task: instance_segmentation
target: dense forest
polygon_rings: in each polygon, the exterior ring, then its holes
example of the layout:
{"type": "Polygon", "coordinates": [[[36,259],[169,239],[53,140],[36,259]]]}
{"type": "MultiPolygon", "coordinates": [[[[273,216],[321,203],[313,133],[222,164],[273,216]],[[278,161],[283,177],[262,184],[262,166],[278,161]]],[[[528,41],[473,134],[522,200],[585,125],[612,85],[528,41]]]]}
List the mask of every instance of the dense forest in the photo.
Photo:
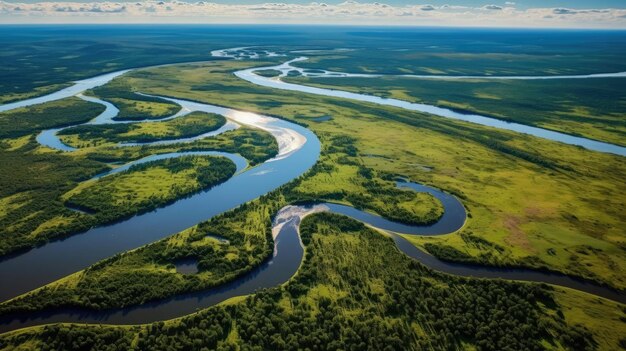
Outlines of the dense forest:
{"type": "Polygon", "coordinates": [[[8,111],[0,112],[0,138],[15,138],[38,132],[46,129],[62,127],[86,122],[94,118],[104,111],[104,106],[85,101],[75,97],[68,98],[44,104],[35,105],[8,111]]]}
{"type": "Polygon", "coordinates": [[[305,219],[301,225],[301,235],[306,248],[306,258],[298,274],[285,286],[262,291],[240,302],[218,306],[178,320],[130,328],[101,326],[77,327],[61,325],[45,326],[39,334],[27,331],[2,337],[0,344],[6,347],[23,343],[45,350],[143,350],[148,349],[171,350],[260,350],[264,349],[281,350],[305,349],[316,350],[417,350],[424,349],[443,350],[472,347],[478,350],[543,350],[546,343],[569,350],[590,350],[595,348],[595,341],[584,327],[566,324],[548,286],[514,283],[505,281],[456,278],[432,272],[398,252],[389,239],[348,218],[330,214],[316,214],[305,219]]]}
{"type": "Polygon", "coordinates": [[[65,201],[62,196],[73,189],[80,183],[88,180],[94,176],[110,169],[109,163],[124,163],[154,154],[187,151],[222,151],[241,154],[253,166],[276,155],[278,151],[276,140],[267,132],[245,128],[241,128],[216,137],[198,140],[191,143],[164,145],[125,147],[106,147],[96,148],[85,153],[41,152],[42,147],[37,144],[34,135],[26,136],[20,139],[5,139],[0,142],[0,163],[13,167],[0,167],[0,203],[3,207],[0,218],[0,256],[16,250],[23,249],[44,243],[50,239],[73,234],[89,228],[97,223],[94,216],[86,216],[65,206],[65,201]]]}

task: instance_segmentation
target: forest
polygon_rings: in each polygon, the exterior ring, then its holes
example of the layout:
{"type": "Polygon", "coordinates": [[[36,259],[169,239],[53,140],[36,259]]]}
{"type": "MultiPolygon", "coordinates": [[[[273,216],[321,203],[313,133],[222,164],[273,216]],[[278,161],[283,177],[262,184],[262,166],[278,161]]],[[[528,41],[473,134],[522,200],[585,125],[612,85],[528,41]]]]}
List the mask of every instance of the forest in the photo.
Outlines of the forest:
{"type": "Polygon", "coordinates": [[[285,286],[261,291],[235,304],[227,303],[171,322],[132,327],[90,326],[80,328],[68,325],[45,326],[38,335],[28,331],[3,336],[0,344],[6,347],[26,343],[44,350],[66,349],[81,350],[155,349],[166,350],[210,349],[227,350],[288,350],[299,349],[322,350],[390,350],[453,349],[461,347],[473,347],[478,350],[544,350],[544,343],[572,350],[592,350],[595,346],[595,340],[584,327],[569,324],[564,320],[548,286],[513,283],[504,281],[456,278],[435,273],[399,253],[388,239],[356,222],[341,216],[326,214],[317,214],[309,217],[301,224],[301,233],[306,249],[306,258],[298,274],[285,286]]]}
{"type": "MultiPolygon", "coordinates": [[[[106,311],[168,300],[231,283],[267,261],[275,253],[271,227],[278,209],[290,204],[329,202],[347,205],[405,224],[428,225],[442,219],[443,205],[432,195],[396,187],[397,178],[434,187],[459,198],[468,213],[465,224],[459,231],[435,236],[403,236],[419,249],[450,262],[554,271],[623,291],[626,287],[623,234],[626,166],[620,156],[592,151],[528,135],[391,107],[256,86],[232,74],[247,68],[275,65],[308,48],[315,52],[300,67],[349,72],[467,74],[495,71],[505,74],[569,74],[625,67],[618,59],[624,50],[611,32],[595,47],[586,36],[578,41],[558,41],[553,36],[540,43],[516,32],[510,55],[499,52],[502,38],[485,32],[473,45],[462,44],[467,33],[450,35],[433,28],[433,36],[395,34],[383,38],[376,27],[330,35],[331,29],[317,28],[322,34],[286,29],[277,32],[285,41],[270,48],[290,56],[235,60],[220,59],[139,69],[86,93],[111,102],[120,109],[119,119],[137,123],[72,127],[60,133],[63,140],[78,150],[62,153],[37,144],[36,136],[41,130],[86,122],[102,110],[102,106],[73,98],[0,114],[8,129],[0,141],[0,230],[0,257],[155,209],[224,181],[236,171],[233,163],[222,157],[188,156],[137,165],[124,172],[95,179],[101,173],[151,155],[189,151],[220,151],[239,154],[248,160],[250,170],[278,154],[278,141],[264,130],[245,127],[186,143],[118,147],[117,143],[152,141],[196,136],[221,127],[224,117],[200,112],[157,122],[180,111],[179,105],[146,94],[206,103],[283,119],[308,128],[322,146],[317,163],[304,174],[254,200],[154,242],[108,258],[0,305],[0,318],[72,311],[106,311]],[[197,273],[180,273],[175,265],[183,259],[197,263],[197,273]],[[583,42],[585,55],[565,55],[583,42]],[[408,50],[407,41],[421,49],[408,50]],[[314,47],[305,46],[315,36],[314,47]],[[533,55],[522,53],[533,46],[533,55]]],[[[63,323],[29,328],[0,335],[1,350],[293,350],[626,350],[624,304],[560,286],[499,279],[466,278],[437,272],[401,253],[385,234],[341,215],[318,213],[302,219],[299,232],[304,249],[304,259],[296,274],[284,284],[235,298],[179,318],[140,325],[92,325],[63,323]]],[[[432,103],[465,111],[490,112],[493,116],[545,126],[556,120],[603,138],[622,134],[619,122],[613,130],[602,127],[618,118],[619,102],[603,108],[602,101],[618,95],[615,81],[604,87],[613,92],[589,104],[593,96],[571,99],[587,89],[584,82],[563,83],[563,111],[550,102],[532,105],[534,88],[558,89],[559,83],[519,83],[458,82],[442,89],[442,83],[430,81],[412,91],[401,82],[382,79],[352,87],[363,92],[432,103]],[[596,131],[584,127],[592,115],[604,115],[592,122],[596,131]],[[504,106],[508,93],[516,96],[515,106],[504,106]],[[450,96],[436,99],[425,90],[450,96]],[[526,112],[510,116],[512,109],[526,112]]],[[[29,74],[41,83],[15,77],[14,90],[0,81],[0,101],[9,101],[21,93],[38,95],[73,79],[133,66],[139,60],[145,65],[201,60],[213,49],[229,46],[234,35],[239,45],[265,41],[266,29],[250,28],[221,37],[190,26],[191,37],[156,36],[156,44],[108,41],[121,33],[99,34],[90,28],[79,36],[85,39],[48,49],[62,55],[77,55],[75,71],[52,76],[45,70],[66,65],[60,57],[43,64],[37,55],[15,63],[17,68],[39,63],[29,74]],[[93,34],[93,45],[85,46],[87,32],[93,34]],[[198,39],[208,37],[216,40],[210,45],[198,39]]],[[[27,46],[9,42],[0,63],[19,56],[27,46]]],[[[286,80],[313,85],[321,83],[292,75],[286,80]]],[[[146,38],[151,29],[141,28],[135,38],[146,38]]],[[[262,76],[274,76],[276,72],[263,70],[262,76]]]]}
{"type": "Polygon", "coordinates": [[[86,122],[94,118],[104,111],[104,106],[98,104],[94,104],[75,97],[71,97],[46,104],[35,105],[30,107],[19,108],[11,111],[0,112],[0,138],[4,139],[21,137],[33,133],[39,132],[45,129],[55,128],[67,126],[86,122]]]}

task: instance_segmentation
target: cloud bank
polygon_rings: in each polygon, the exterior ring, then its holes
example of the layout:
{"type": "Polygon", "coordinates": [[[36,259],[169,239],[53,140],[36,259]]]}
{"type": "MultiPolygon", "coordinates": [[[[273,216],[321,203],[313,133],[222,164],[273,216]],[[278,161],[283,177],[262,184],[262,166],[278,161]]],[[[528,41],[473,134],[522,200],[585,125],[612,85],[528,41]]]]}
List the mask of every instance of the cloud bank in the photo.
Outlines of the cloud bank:
{"type": "Polygon", "coordinates": [[[254,5],[220,4],[202,1],[194,2],[175,1],[144,1],[119,3],[107,1],[83,3],[77,2],[54,2],[24,3],[0,1],[0,22],[5,23],[245,23],[274,24],[348,24],[442,26],[542,27],[609,28],[626,28],[626,9],[590,9],[544,8],[517,9],[514,2],[506,2],[502,5],[488,3],[480,7],[423,4],[394,6],[378,2],[366,3],[348,1],[338,4],[329,4],[321,2],[312,2],[308,4],[262,3],[254,5]]]}

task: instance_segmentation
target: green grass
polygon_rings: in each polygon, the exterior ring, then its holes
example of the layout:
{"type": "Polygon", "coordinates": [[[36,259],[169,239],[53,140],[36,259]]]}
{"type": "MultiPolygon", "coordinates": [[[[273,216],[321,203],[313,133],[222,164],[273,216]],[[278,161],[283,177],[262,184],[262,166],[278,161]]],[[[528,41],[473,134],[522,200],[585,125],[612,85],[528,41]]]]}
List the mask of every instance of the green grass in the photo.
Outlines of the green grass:
{"type": "MultiPolygon", "coordinates": [[[[206,224],[129,253],[106,260],[78,275],[53,283],[62,294],[40,293],[26,296],[20,308],[59,304],[81,305],[97,308],[116,303],[130,304],[220,282],[217,277],[235,278],[247,264],[252,266],[272,252],[267,234],[268,220],[281,203],[314,198],[344,202],[392,217],[402,207],[416,218],[437,210],[438,202],[409,192],[377,201],[394,188],[390,180],[397,175],[437,187],[459,196],[471,215],[461,232],[438,237],[412,238],[417,246],[445,245],[465,254],[464,259],[490,265],[510,265],[550,269],[624,288],[624,234],[626,190],[622,186],[626,171],[622,158],[527,136],[422,114],[343,100],[255,87],[232,76],[234,70],[269,63],[237,61],[163,67],[125,78],[132,89],[217,104],[281,117],[305,124],[319,136],[323,146],[320,161],[311,172],[269,197],[265,197],[206,224]],[[209,269],[199,274],[203,278],[189,283],[171,270],[171,259],[193,255],[209,262],[237,261],[220,272],[209,269]],[[214,242],[203,237],[206,232],[230,237],[243,240],[232,246],[237,250],[213,249],[214,242]],[[138,296],[121,289],[113,299],[94,293],[103,287],[134,286],[142,289],[138,296]],[[307,119],[322,115],[331,115],[333,120],[317,123],[307,119]],[[164,288],[152,283],[161,279],[173,284],[164,288]]],[[[42,327],[3,336],[8,345],[23,343],[54,348],[60,342],[90,336],[95,348],[121,343],[121,349],[165,347],[168,342],[189,343],[198,338],[210,349],[230,344],[242,347],[275,341],[266,347],[280,350],[282,343],[310,348],[320,340],[329,346],[333,339],[360,348],[380,348],[380,339],[389,347],[476,348],[480,342],[493,342],[484,349],[497,349],[525,343],[550,349],[577,349],[580,345],[597,343],[597,349],[615,350],[621,332],[620,311],[606,300],[563,289],[554,291],[538,285],[474,279],[461,279],[431,272],[398,253],[392,242],[352,222],[334,217],[311,219],[304,235],[307,261],[288,286],[261,293],[242,302],[210,309],[175,321],[143,327],[42,327]],[[501,334],[512,338],[504,340],[496,333],[480,332],[509,325],[515,326],[501,334]],[[484,318],[466,327],[466,313],[484,318]],[[303,329],[310,335],[288,339],[303,329]],[[336,325],[337,330],[331,339],[327,328],[336,325]],[[167,334],[168,338],[149,337],[167,334]]],[[[68,157],[111,162],[165,149],[86,147],[68,157]]],[[[259,154],[263,148],[251,132],[238,130],[211,141],[202,141],[203,147],[237,148],[259,154]]],[[[17,159],[29,144],[22,138],[2,142],[7,152],[17,159]]],[[[16,211],[30,194],[6,190],[8,212],[16,211]]],[[[33,148],[35,153],[45,152],[45,148],[33,148]]]]}
{"type": "MultiPolygon", "coordinates": [[[[444,241],[462,251],[468,251],[479,262],[550,269],[603,282],[619,288],[626,288],[626,279],[618,272],[624,269],[623,232],[626,193],[620,185],[626,174],[626,169],[620,157],[596,152],[533,137],[428,115],[368,104],[283,91],[276,95],[272,89],[253,86],[232,76],[232,71],[263,62],[246,63],[241,61],[156,68],[150,80],[136,80],[133,84],[148,92],[163,95],[166,91],[161,80],[169,84],[167,91],[177,97],[227,105],[231,107],[286,117],[304,123],[308,116],[331,115],[333,120],[320,123],[306,122],[328,148],[335,137],[354,137],[358,163],[378,174],[397,174],[448,191],[460,197],[471,215],[464,229],[506,249],[502,254],[495,249],[474,251],[453,235],[426,239],[433,242],[444,241]]],[[[347,168],[334,162],[328,176],[346,180],[347,168]]],[[[335,191],[352,188],[342,181],[335,191]]],[[[322,160],[333,152],[328,149],[322,155],[322,160]]]]}
{"type": "Polygon", "coordinates": [[[83,183],[60,197],[71,207],[81,209],[100,218],[98,222],[104,222],[132,216],[141,213],[146,212],[169,203],[177,199],[211,187],[225,181],[235,173],[236,168],[233,162],[226,158],[206,156],[184,156],[176,158],[160,160],[132,166],[129,170],[83,183]]]}
{"type": "Polygon", "coordinates": [[[160,122],[150,122],[127,124],[84,125],[70,128],[64,130],[59,133],[61,141],[68,145],[75,147],[84,147],[123,142],[148,142],[192,137],[216,130],[225,124],[226,120],[223,116],[219,115],[196,111],[184,116],[160,122]]]}
{"type": "Polygon", "coordinates": [[[618,78],[593,79],[545,80],[528,81],[524,80],[436,80],[409,78],[390,77],[384,78],[286,78],[286,80],[302,84],[349,91],[415,102],[435,105],[465,112],[482,114],[504,120],[530,125],[617,144],[625,145],[626,131],[625,111],[626,107],[626,80],[618,78]]]}
{"type": "Polygon", "coordinates": [[[274,138],[267,132],[243,127],[215,137],[182,144],[126,147],[122,148],[114,146],[89,146],[70,153],[64,153],[52,150],[37,144],[33,135],[10,139],[3,139],[0,143],[0,164],[13,166],[0,168],[0,241],[0,255],[6,254],[41,244],[50,239],[71,235],[97,225],[100,221],[94,216],[88,216],[66,208],[62,196],[93,176],[115,166],[154,154],[159,154],[184,151],[221,151],[242,154],[252,166],[277,155],[278,147],[274,138]]]}
{"type": "Polygon", "coordinates": [[[158,119],[170,116],[180,111],[181,107],[175,103],[155,97],[145,96],[139,94],[128,86],[123,79],[118,78],[105,85],[93,89],[90,93],[115,105],[119,110],[119,114],[113,118],[117,120],[135,120],[158,119]]]}
{"type": "Polygon", "coordinates": [[[141,248],[104,260],[82,271],[57,281],[23,296],[5,303],[0,308],[1,313],[16,311],[30,311],[62,306],[78,306],[95,309],[102,309],[134,305],[159,298],[169,297],[186,292],[202,290],[225,283],[247,272],[262,262],[273,250],[271,239],[271,217],[284,203],[283,197],[276,195],[263,201],[256,200],[237,210],[221,215],[167,238],[141,248]],[[172,264],[180,258],[194,258],[198,260],[199,273],[192,275],[178,274],[172,264]],[[227,239],[229,244],[224,244],[206,235],[218,235],[227,239]]]}

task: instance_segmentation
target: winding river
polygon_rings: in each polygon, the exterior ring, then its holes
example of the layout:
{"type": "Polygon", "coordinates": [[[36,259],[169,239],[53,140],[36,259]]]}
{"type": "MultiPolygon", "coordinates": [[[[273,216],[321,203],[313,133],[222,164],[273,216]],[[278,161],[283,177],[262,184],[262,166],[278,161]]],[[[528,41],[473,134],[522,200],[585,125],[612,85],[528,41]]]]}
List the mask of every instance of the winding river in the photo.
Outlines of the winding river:
{"type": "MultiPolygon", "coordinates": [[[[271,78],[258,75],[255,71],[268,70],[282,71],[281,76],[286,76],[289,71],[296,70],[301,73],[307,70],[291,66],[292,63],[306,60],[306,57],[300,57],[275,66],[259,67],[234,72],[236,76],[249,82],[258,85],[276,89],[286,90],[318,95],[335,97],[401,108],[407,110],[421,112],[443,117],[526,134],[571,145],[581,146],[590,150],[626,156],[626,147],[562,133],[522,124],[505,121],[477,114],[463,113],[449,109],[427,104],[415,103],[397,99],[380,97],[376,96],[331,89],[308,86],[285,82],[278,77],[271,78]]],[[[321,73],[313,73],[308,75],[340,77],[372,77],[372,75],[360,74],[340,73],[320,70],[321,73]]],[[[597,75],[589,75],[585,76],[553,76],[552,79],[570,79],[574,77],[582,79],[596,78],[597,75]]],[[[626,77],[626,73],[614,73],[604,75],[618,78],[626,77]]],[[[498,77],[498,79],[520,79],[523,77],[498,77]]],[[[525,79],[537,79],[537,77],[525,77],[525,79]]]]}
{"type": "MultiPolygon", "coordinates": [[[[133,249],[166,237],[263,195],[301,175],[317,161],[320,151],[320,141],[309,129],[275,118],[207,104],[178,99],[161,97],[181,105],[181,111],[170,119],[194,111],[217,113],[225,116],[232,126],[243,124],[268,131],[275,137],[279,145],[278,156],[254,168],[247,167],[247,161],[238,155],[214,152],[199,152],[230,158],[237,166],[237,173],[227,181],[208,190],[177,201],[165,207],[110,225],[93,228],[84,233],[50,243],[27,252],[8,257],[0,261],[0,302],[9,299],[75,272],[112,255],[133,249]]],[[[626,296],[611,289],[559,274],[523,269],[504,269],[443,262],[419,250],[400,235],[436,235],[454,232],[465,224],[466,211],[457,198],[439,190],[414,183],[401,181],[398,186],[432,194],[443,204],[444,214],[438,222],[427,226],[411,226],[398,223],[343,205],[328,203],[285,207],[276,214],[273,227],[275,249],[273,257],[240,278],[216,288],[177,296],[123,309],[102,311],[68,308],[0,317],[0,332],[41,324],[59,322],[137,324],[179,317],[216,304],[233,297],[254,293],[257,289],[272,287],[287,282],[295,273],[302,260],[303,250],[298,233],[298,226],[303,217],[315,212],[328,211],[357,219],[390,235],[402,252],[434,269],[455,275],[543,282],[573,288],[624,303],[626,296]]],[[[456,118],[456,112],[436,107],[331,90],[296,85],[258,76],[253,71],[277,67],[265,67],[235,72],[237,76],[252,83],[270,87],[352,99],[394,106],[456,118]]],[[[104,101],[79,95],[83,91],[105,83],[129,70],[125,70],[77,82],[76,85],[46,96],[0,106],[3,111],[76,95],[92,102],[105,104],[107,110],[90,123],[111,123],[118,109],[104,101]]],[[[621,147],[526,126],[508,123],[482,116],[465,115],[474,122],[479,118],[490,120],[486,125],[499,127],[499,123],[506,123],[505,129],[527,132],[536,136],[577,145],[581,145],[597,151],[625,154],[621,147]],[[532,128],[519,130],[517,126],[532,128]]],[[[58,129],[41,132],[37,139],[43,145],[66,151],[74,150],[59,141],[56,135],[58,129]]],[[[179,156],[187,153],[171,153],[150,156],[119,167],[95,178],[122,171],[135,164],[179,156]]],[[[228,129],[202,136],[209,137],[228,129]]]]}

